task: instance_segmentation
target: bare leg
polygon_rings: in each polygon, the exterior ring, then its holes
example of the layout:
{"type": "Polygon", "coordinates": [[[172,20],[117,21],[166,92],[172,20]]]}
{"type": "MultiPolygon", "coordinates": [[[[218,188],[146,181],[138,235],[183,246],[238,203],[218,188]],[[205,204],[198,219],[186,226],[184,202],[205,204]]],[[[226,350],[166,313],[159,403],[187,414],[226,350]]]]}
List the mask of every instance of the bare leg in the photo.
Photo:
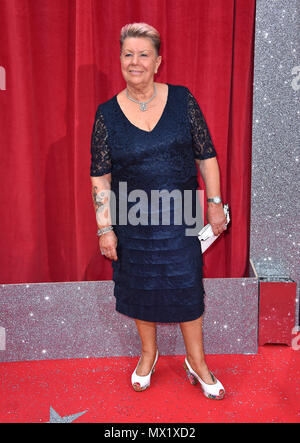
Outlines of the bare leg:
{"type": "Polygon", "coordinates": [[[142,347],[142,351],[141,360],[136,372],[138,376],[143,376],[148,375],[153,365],[155,358],[157,349],[156,336],[156,322],[149,322],[141,320],[135,319],[135,321],[139,334],[141,341],[142,347]]]}
{"type": "Polygon", "coordinates": [[[180,323],[180,326],[184,341],[187,355],[187,359],[189,363],[192,368],[201,378],[205,383],[210,384],[214,384],[205,360],[205,357],[203,347],[202,324],[202,316],[197,319],[192,321],[184,322],[180,323]]]}

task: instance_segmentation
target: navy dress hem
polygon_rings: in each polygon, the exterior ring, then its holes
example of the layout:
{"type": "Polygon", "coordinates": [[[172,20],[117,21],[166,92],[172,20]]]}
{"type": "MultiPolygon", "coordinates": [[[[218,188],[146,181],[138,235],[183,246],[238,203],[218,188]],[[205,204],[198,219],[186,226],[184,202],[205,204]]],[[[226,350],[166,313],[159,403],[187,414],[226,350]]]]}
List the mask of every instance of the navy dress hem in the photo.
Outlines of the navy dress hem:
{"type": "Polygon", "coordinates": [[[145,321],[163,323],[169,324],[170,323],[178,323],[192,321],[197,319],[203,315],[205,309],[204,305],[204,301],[197,305],[186,306],[183,313],[182,307],[168,306],[151,307],[139,305],[131,305],[123,304],[120,300],[116,299],[116,311],[131,318],[145,321]]]}

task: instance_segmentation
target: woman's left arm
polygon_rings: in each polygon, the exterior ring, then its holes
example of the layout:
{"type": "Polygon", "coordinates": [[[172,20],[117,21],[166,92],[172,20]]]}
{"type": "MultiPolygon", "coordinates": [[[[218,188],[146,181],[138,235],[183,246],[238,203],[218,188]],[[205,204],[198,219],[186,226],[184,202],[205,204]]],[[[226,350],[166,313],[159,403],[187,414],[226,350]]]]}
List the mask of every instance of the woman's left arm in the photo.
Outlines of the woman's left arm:
{"type": "MultiPolygon", "coordinates": [[[[211,198],[215,196],[221,196],[220,187],[220,174],[218,162],[216,157],[213,157],[205,159],[195,159],[199,165],[199,169],[205,184],[207,198],[211,198]]],[[[212,202],[207,202],[207,221],[211,224],[214,235],[218,235],[222,233],[226,228],[226,222],[227,222],[222,203],[217,204],[212,202]]]]}
{"type": "MultiPolygon", "coordinates": [[[[192,143],[195,159],[199,165],[200,172],[205,183],[207,198],[218,196],[221,196],[220,189],[220,174],[216,151],[213,144],[212,140],[205,118],[197,101],[187,87],[187,109],[192,139],[192,143]]],[[[217,204],[212,202],[208,202],[207,207],[207,219],[210,224],[215,235],[221,234],[226,227],[227,220],[224,211],[222,203],[217,204]]]]}

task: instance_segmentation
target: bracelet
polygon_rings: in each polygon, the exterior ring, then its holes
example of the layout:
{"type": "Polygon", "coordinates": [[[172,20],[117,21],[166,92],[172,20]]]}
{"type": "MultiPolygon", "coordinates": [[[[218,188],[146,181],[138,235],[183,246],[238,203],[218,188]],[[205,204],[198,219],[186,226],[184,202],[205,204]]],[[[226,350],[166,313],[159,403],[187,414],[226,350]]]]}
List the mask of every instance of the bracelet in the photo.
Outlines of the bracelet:
{"type": "Polygon", "coordinates": [[[105,234],[105,233],[110,231],[113,230],[113,225],[112,227],[111,225],[100,229],[98,229],[97,234],[97,236],[101,236],[101,235],[105,234]]]}

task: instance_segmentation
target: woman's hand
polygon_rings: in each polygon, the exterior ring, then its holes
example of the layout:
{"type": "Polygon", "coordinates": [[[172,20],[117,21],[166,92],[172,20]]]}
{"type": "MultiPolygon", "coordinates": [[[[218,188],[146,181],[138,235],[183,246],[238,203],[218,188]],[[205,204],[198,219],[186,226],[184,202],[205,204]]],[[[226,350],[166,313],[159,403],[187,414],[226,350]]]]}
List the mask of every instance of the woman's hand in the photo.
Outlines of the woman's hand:
{"type": "Polygon", "coordinates": [[[207,220],[210,224],[212,228],[214,235],[218,235],[222,233],[223,231],[227,229],[226,225],[227,221],[226,217],[224,213],[223,205],[221,204],[208,203],[207,212],[207,220]]]}
{"type": "Polygon", "coordinates": [[[99,244],[101,253],[107,257],[108,258],[114,260],[118,260],[117,253],[116,249],[118,240],[117,241],[117,237],[113,231],[109,231],[99,237],[99,244]]]}

